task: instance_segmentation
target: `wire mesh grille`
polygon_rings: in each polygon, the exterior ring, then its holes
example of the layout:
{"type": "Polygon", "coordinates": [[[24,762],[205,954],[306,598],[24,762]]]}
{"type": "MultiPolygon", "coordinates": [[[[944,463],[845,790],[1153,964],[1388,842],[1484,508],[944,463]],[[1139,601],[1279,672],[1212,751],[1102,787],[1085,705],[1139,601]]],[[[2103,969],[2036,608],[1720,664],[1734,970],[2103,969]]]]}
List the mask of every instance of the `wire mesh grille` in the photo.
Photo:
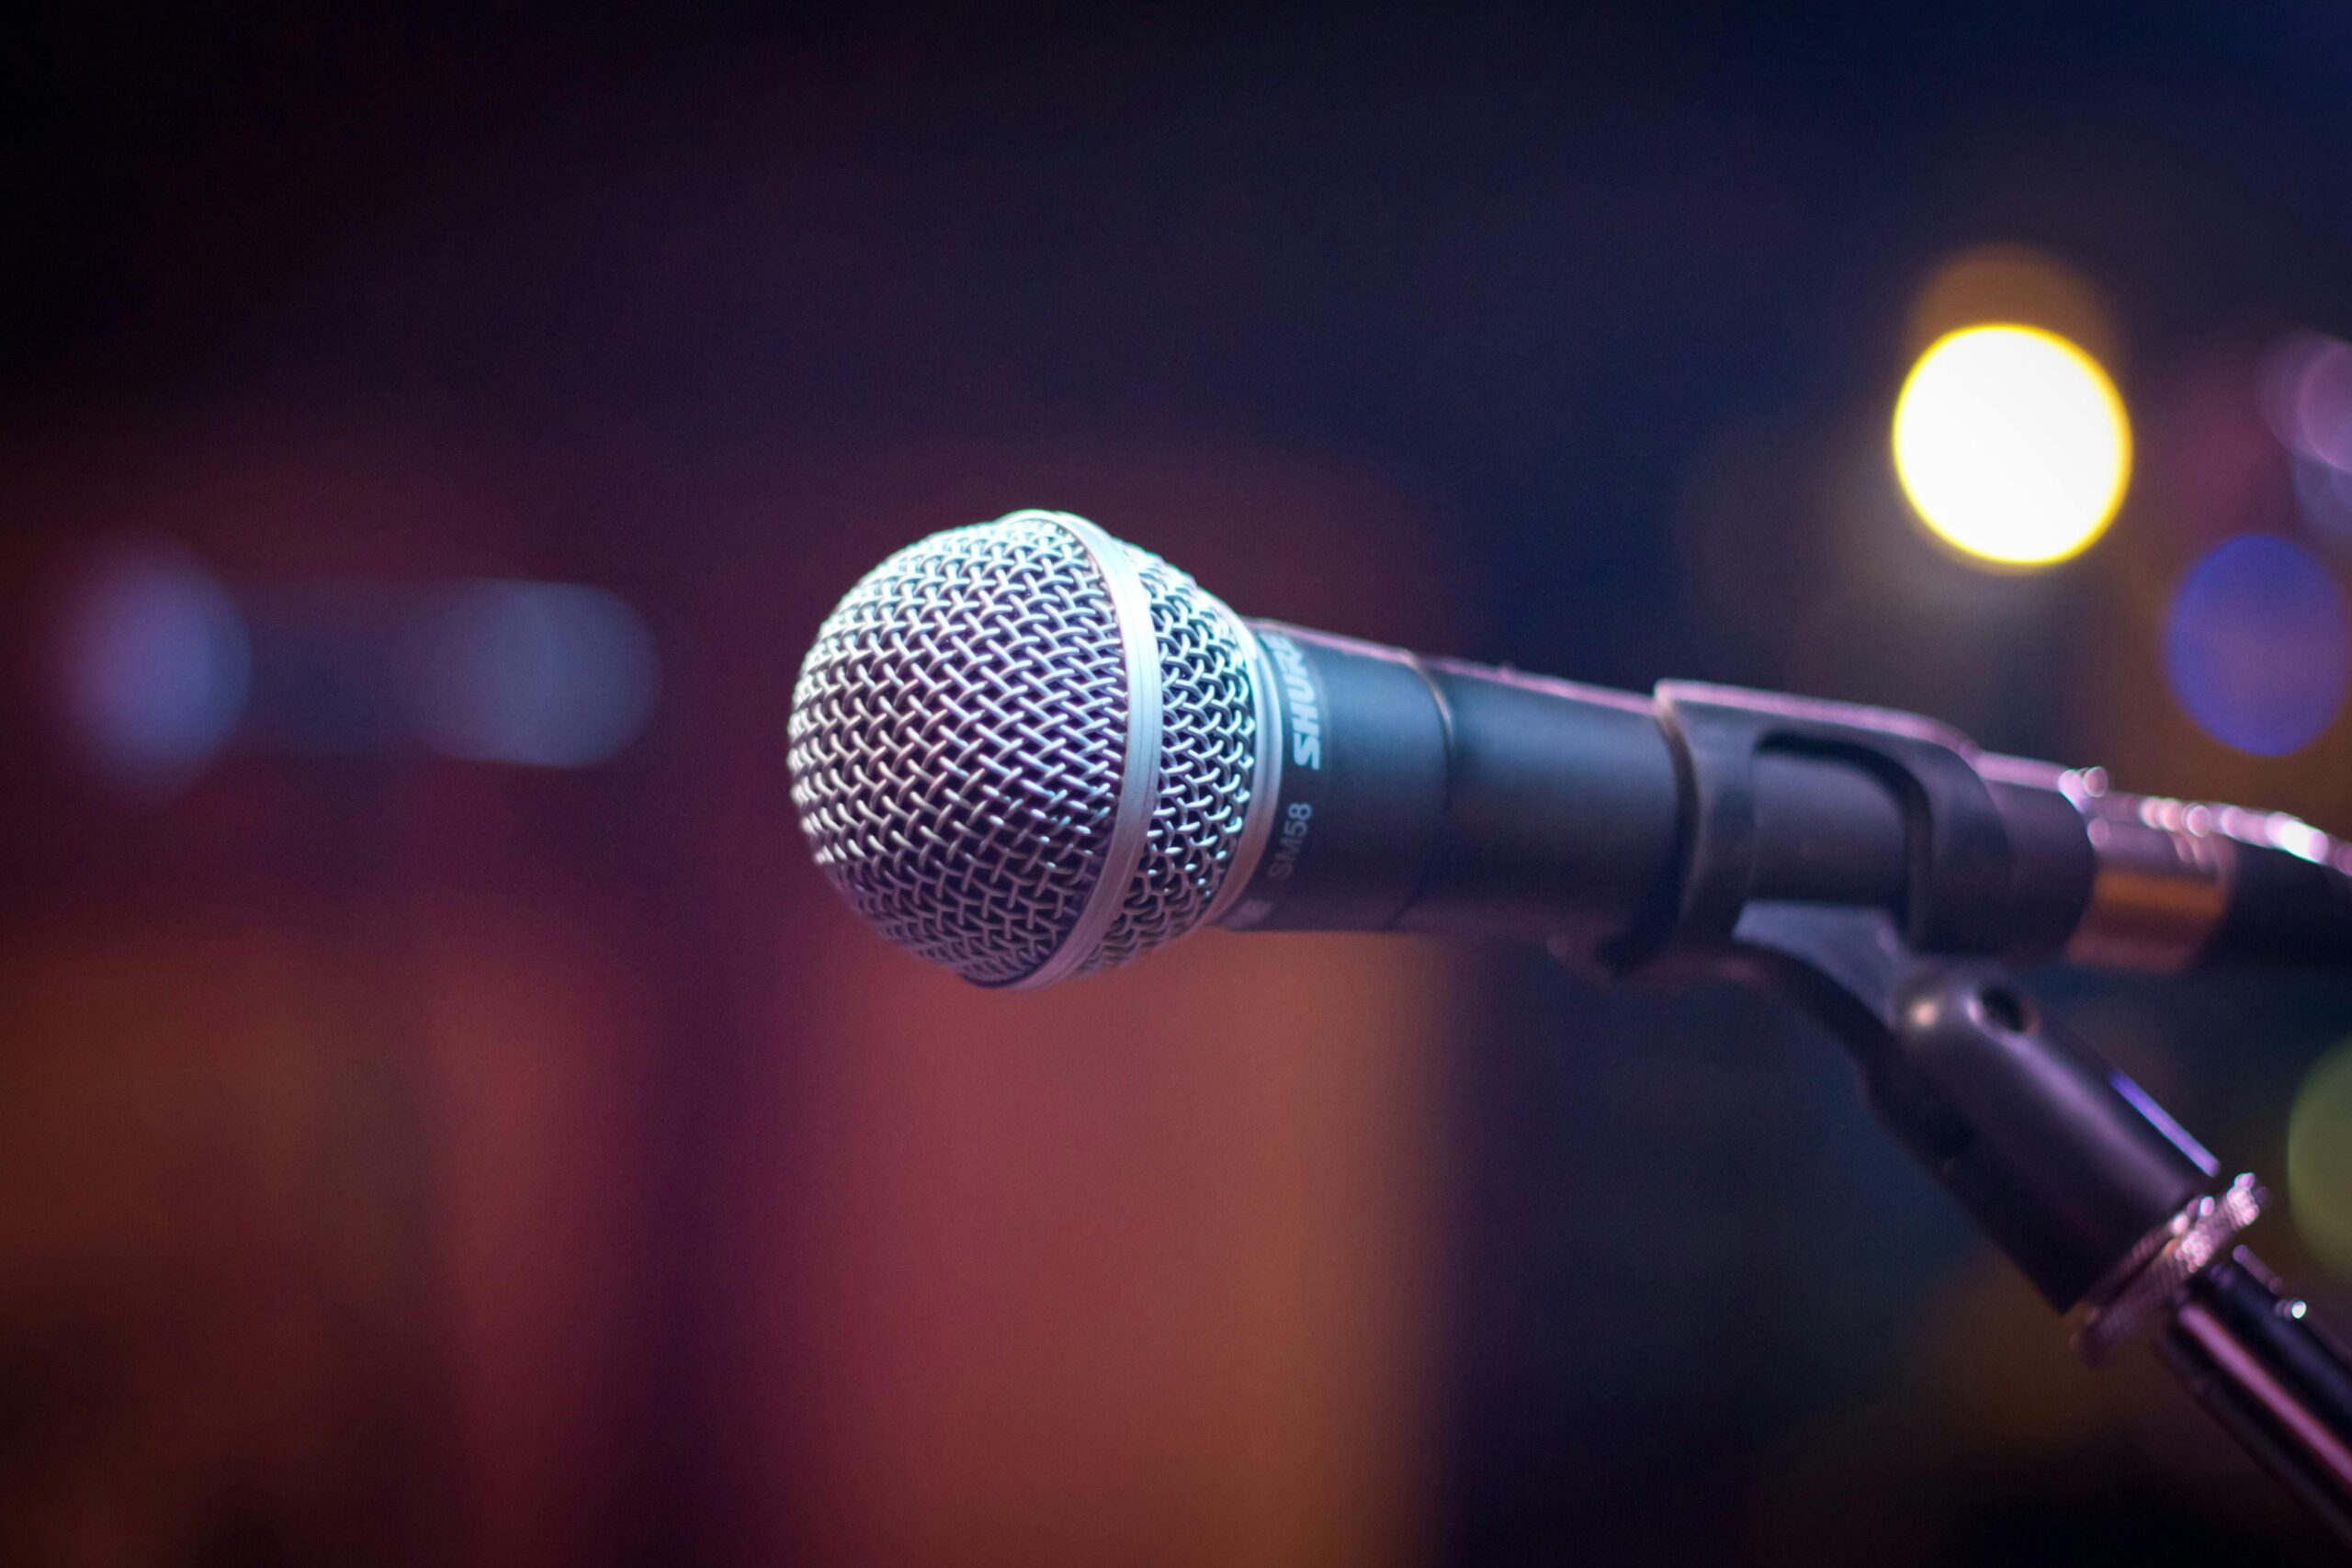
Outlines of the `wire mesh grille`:
{"type": "Polygon", "coordinates": [[[1182,572],[1142,550],[1132,550],[1150,601],[1162,687],[1163,731],[1158,791],[1144,854],[1112,927],[1080,972],[1115,967],[1182,934],[1201,921],[1223,880],[1246,823],[1257,745],[1256,717],[1247,660],[1235,620],[1182,572]]]}
{"type": "MultiPolygon", "coordinates": [[[[892,556],[854,588],[825,623],[801,671],[789,727],[793,797],[820,867],[853,908],[889,941],[983,984],[1012,982],[1037,969],[1069,936],[1102,870],[1121,783],[1128,709],[1119,632],[1111,597],[1092,559],[1072,534],[1041,518],[1018,516],[939,534],[892,556]]],[[[1150,602],[1164,696],[1160,775],[1143,855],[1108,933],[1080,968],[1110,968],[1183,933],[1205,914],[1242,833],[1257,741],[1249,671],[1236,624],[1184,574],[1139,551],[1133,553],[1150,602]]]]}

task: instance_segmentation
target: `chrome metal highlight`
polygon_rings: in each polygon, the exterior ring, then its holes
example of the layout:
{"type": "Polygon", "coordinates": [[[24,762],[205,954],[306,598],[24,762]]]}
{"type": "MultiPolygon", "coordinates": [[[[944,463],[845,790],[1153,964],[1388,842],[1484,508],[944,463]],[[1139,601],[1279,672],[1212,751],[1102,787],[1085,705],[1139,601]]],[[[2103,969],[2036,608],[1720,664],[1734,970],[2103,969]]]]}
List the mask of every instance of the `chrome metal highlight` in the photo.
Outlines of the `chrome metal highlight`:
{"type": "Polygon", "coordinates": [[[2070,962],[2154,970],[2183,969],[2192,962],[2216,930],[2226,909],[2234,870],[2235,842],[2211,830],[2206,808],[2171,800],[2102,793],[2092,775],[2069,775],[2082,782],[2067,791],[2086,818],[2086,829],[2097,859],[2090,901],[2064,953],[2070,962]]]}
{"type": "Polygon", "coordinates": [[[2260,1216],[2267,1196],[2251,1174],[2241,1174],[2224,1192],[2194,1200],[2167,1224],[2148,1235],[2089,1294],[2069,1345],[2087,1365],[2099,1366],[2119,1348],[2142,1336],[2164,1314],[2187,1281],[2225,1256],[2236,1237],[2260,1216]]]}

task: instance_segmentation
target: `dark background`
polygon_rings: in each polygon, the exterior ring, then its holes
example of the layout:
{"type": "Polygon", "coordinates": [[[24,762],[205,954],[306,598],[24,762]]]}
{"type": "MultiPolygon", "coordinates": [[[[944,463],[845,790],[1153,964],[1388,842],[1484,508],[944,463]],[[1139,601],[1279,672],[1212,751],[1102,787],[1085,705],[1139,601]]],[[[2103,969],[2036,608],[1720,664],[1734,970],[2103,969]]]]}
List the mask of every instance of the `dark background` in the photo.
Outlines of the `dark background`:
{"type": "MultiPolygon", "coordinates": [[[[54,1562],[2043,1562],[2319,1559],[2308,1529],[2151,1368],[2075,1369],[2056,1325],[1873,1127],[1829,1042],[1740,992],[1594,989],[1528,954],[1374,940],[1205,939],[1126,975],[1018,1000],[971,993],[881,948],[825,895],[792,826],[783,728],[795,668],[824,611],[868,564],[926,531],[1035,503],[1085,512],[1256,613],[1632,687],[1696,676],[1927,710],[2002,750],[2108,763],[2129,787],[2276,806],[2352,829],[2348,727],[2271,761],[2228,751],[2172,706],[2157,652],[2166,587],[2214,537],[2297,528],[2290,474],[2256,407],[2261,356],[2287,331],[2352,332],[2352,21],[2317,3],[2206,7],[1583,7],[1471,18],[1392,8],[1327,17],[418,7],[392,16],[51,7],[17,49],[20,136],[0,388],[7,737],[0,803],[0,1557],[54,1562]],[[2020,246],[2085,283],[2140,443],[2132,499],[2097,549],[2047,574],[1984,574],[1928,542],[1893,489],[1883,431],[1937,268],[1984,244],[2020,246]],[[660,702],[635,746],[565,771],[436,758],[387,717],[370,633],[333,608],[477,576],[593,582],[636,606],[661,656],[660,702]],[[77,592],[123,549],[199,562],[254,617],[257,707],[213,763],[171,790],[125,786],[79,756],[56,672],[77,592]]],[[[2047,979],[2044,989],[2233,1166],[2277,1174],[2297,1084],[2352,1019],[2341,985],[2047,979]]],[[[2261,1245],[2323,1303],[2346,1295],[2280,1213],[2261,1245]]]]}

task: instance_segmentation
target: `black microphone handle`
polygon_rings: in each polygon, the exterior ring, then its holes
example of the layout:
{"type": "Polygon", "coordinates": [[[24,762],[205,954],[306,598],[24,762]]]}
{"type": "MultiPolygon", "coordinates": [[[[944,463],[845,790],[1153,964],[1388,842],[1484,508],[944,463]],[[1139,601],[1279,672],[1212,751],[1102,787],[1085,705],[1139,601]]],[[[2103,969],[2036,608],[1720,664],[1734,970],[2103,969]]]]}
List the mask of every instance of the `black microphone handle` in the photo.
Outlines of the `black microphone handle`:
{"type": "Polygon", "coordinates": [[[1737,904],[1764,900],[1885,908],[1928,950],[1950,945],[2026,963],[2058,956],[2147,968],[2202,961],[2352,964],[2352,880],[2333,866],[2214,828],[2289,819],[2086,793],[2098,776],[1978,753],[1961,737],[1907,716],[1702,688],[1663,687],[1656,699],[1409,652],[1268,622],[1252,622],[1275,679],[1283,767],[1265,848],[1223,923],[1257,930],[1396,930],[1521,937],[1611,969],[1629,968],[1675,944],[1727,936],[1737,904]],[[1720,796],[1736,792],[1736,863],[1725,861],[1720,796]],[[1721,905],[1727,874],[1733,908],[1711,931],[1705,904],[1721,905]]]}

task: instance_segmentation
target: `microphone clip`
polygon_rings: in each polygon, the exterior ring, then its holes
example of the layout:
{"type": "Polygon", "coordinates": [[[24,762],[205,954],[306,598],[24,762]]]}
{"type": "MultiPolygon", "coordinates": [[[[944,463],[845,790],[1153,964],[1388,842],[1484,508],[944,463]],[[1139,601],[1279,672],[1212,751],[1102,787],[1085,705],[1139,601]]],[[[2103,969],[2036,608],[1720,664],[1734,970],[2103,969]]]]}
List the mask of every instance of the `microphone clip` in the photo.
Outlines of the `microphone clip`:
{"type": "MultiPolygon", "coordinates": [[[[1922,951],[1987,953],[2015,950],[2020,938],[2012,919],[2013,856],[2002,814],[1977,764],[1978,748],[1954,728],[1906,713],[1698,682],[1668,681],[1656,689],[1656,711],[1683,779],[1685,854],[1680,903],[1668,928],[1648,933],[1654,957],[1666,947],[1709,949],[1730,940],[1747,905],[1770,883],[1758,864],[1759,775],[1768,758],[1800,759],[1828,766],[1781,777],[1826,783],[1841,770],[1860,774],[1892,797],[1901,820],[1902,891],[1898,914],[1905,939],[1922,951]]],[[[1631,946],[1616,956],[1629,968],[1644,956],[1631,946]]]]}

